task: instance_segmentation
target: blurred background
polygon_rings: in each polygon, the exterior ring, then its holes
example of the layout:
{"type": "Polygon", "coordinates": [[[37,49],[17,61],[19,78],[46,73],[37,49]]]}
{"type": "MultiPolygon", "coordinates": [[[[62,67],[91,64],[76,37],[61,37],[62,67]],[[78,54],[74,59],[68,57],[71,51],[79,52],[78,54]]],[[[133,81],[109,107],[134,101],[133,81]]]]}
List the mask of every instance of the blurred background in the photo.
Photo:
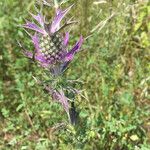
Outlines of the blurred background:
{"type": "MultiPolygon", "coordinates": [[[[34,81],[33,76],[39,77],[43,75],[43,70],[22,55],[21,48],[17,45],[17,40],[20,40],[26,48],[32,50],[33,46],[27,34],[18,25],[25,23],[25,19],[32,20],[28,12],[36,13],[34,6],[35,1],[29,0],[0,0],[0,7],[0,78],[0,142],[0,150],[47,150],[51,149],[70,150],[78,150],[82,149],[89,150],[150,150],[150,97],[149,93],[150,73],[149,53],[150,45],[150,10],[150,4],[148,0],[68,0],[61,8],[65,8],[74,3],[74,6],[67,16],[68,18],[72,16],[80,23],[71,27],[71,35],[69,44],[73,45],[81,34],[86,37],[92,34],[88,39],[84,41],[83,50],[75,56],[75,58],[64,75],[67,79],[79,80],[83,83],[78,85],[78,89],[83,90],[82,95],[78,95],[76,99],[77,110],[79,113],[79,118],[78,125],[74,126],[61,127],[61,123],[67,121],[67,116],[60,104],[52,102],[51,97],[34,81]]],[[[53,17],[54,10],[50,7],[45,6],[44,12],[49,18],[53,17]]]]}

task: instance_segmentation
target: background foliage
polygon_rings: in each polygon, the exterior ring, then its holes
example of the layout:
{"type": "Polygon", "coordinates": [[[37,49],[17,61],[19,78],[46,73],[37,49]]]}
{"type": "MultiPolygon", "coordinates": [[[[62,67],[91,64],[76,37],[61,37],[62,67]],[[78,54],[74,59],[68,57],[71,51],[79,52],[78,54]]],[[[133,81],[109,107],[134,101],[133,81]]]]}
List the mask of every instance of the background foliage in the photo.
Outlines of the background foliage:
{"type": "MultiPolygon", "coordinates": [[[[83,89],[82,96],[80,94],[76,100],[79,116],[78,126],[73,127],[69,125],[63,127],[61,123],[66,122],[67,118],[66,114],[59,104],[53,102],[48,94],[43,91],[41,87],[37,85],[32,76],[43,77],[43,70],[38,67],[22,55],[21,50],[17,44],[17,40],[22,40],[27,48],[32,49],[32,45],[29,39],[23,30],[16,25],[24,24],[24,18],[30,18],[28,11],[36,12],[33,6],[34,1],[28,0],[24,1],[20,0],[0,0],[0,56],[1,66],[0,97],[0,150],[13,149],[25,150],[34,149],[38,150],[59,149],[78,150],[83,149],[88,150],[92,149],[113,150],[150,150],[150,112],[149,89],[148,85],[150,81],[149,72],[150,68],[149,57],[150,40],[148,36],[150,33],[150,4],[145,0],[118,0],[108,1],[101,3],[97,3],[93,0],[69,0],[63,7],[68,6],[75,2],[74,8],[69,12],[68,16],[74,16],[80,23],[76,26],[72,27],[70,44],[74,43],[79,35],[82,34],[86,37],[92,33],[95,33],[83,43],[83,51],[76,55],[75,59],[71,64],[69,68],[63,76],[69,79],[81,80],[82,84],[78,85],[79,89],[83,89]]],[[[51,19],[53,11],[45,7],[45,12],[51,19]]]]}

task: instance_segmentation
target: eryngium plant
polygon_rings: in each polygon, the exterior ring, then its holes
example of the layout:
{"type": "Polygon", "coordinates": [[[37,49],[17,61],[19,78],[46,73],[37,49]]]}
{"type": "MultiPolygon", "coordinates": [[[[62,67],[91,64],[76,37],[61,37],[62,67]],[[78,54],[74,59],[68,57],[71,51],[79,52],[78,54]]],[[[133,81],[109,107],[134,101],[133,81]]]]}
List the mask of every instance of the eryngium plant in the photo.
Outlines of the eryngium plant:
{"type": "MultiPolygon", "coordinates": [[[[63,33],[62,31],[66,26],[71,25],[76,22],[75,21],[71,21],[71,19],[67,21],[62,25],[61,26],[61,21],[73,6],[73,5],[64,10],[61,10],[58,6],[58,4],[55,8],[55,15],[51,22],[47,23],[45,20],[46,16],[43,16],[41,12],[36,15],[30,13],[33,18],[35,19],[36,23],[26,20],[26,24],[22,25],[22,26],[31,38],[32,41],[34,46],[34,50],[33,52],[29,51],[22,47],[23,48],[23,52],[26,56],[34,61],[36,61],[41,65],[39,66],[44,67],[53,78],[53,80],[50,80],[49,84],[44,84],[45,82],[38,81],[51,96],[56,101],[61,103],[65,111],[67,112],[69,120],[72,124],[76,124],[76,118],[77,114],[76,109],[74,103],[74,97],[76,96],[73,96],[71,100],[70,100],[68,95],[73,95],[71,94],[75,95],[78,91],[72,87],[63,87],[60,81],[62,76],[62,74],[68,66],[68,65],[73,59],[75,54],[79,51],[83,41],[83,37],[81,36],[74,46],[69,50],[68,48],[69,36],[69,32],[67,32],[63,33]],[[27,31],[29,29],[35,32],[34,33],[33,35],[27,31]],[[71,103],[71,107],[69,104],[69,101],[71,103]]],[[[45,5],[51,6],[51,4],[50,4],[45,1],[43,1],[45,5]]],[[[63,78],[63,82],[67,82],[67,80],[63,78]]]]}

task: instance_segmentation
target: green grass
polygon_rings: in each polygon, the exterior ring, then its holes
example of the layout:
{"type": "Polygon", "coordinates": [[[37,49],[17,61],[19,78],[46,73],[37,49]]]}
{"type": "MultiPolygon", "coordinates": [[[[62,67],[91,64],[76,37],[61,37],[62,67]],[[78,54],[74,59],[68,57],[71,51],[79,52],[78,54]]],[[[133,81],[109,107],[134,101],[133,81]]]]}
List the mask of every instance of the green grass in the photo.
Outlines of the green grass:
{"type": "MultiPolygon", "coordinates": [[[[91,34],[91,31],[102,21],[106,20],[114,13],[113,17],[107,21],[103,28],[98,27],[90,38],[84,41],[83,50],[77,54],[75,58],[64,75],[64,78],[71,79],[79,79],[83,81],[82,84],[78,85],[78,89],[83,90],[82,96],[78,95],[76,98],[76,103],[79,114],[79,119],[78,123],[75,127],[68,125],[64,127],[60,127],[58,123],[67,122],[67,116],[62,107],[58,104],[53,102],[48,94],[44,92],[42,88],[35,81],[32,76],[40,78],[46,78],[42,69],[23,56],[20,48],[17,44],[17,40],[21,40],[28,49],[33,49],[30,40],[23,30],[16,26],[24,23],[24,18],[29,18],[28,11],[36,12],[33,7],[34,2],[29,0],[24,1],[20,0],[2,0],[0,3],[0,59],[1,70],[0,92],[0,149],[5,150],[33,150],[47,150],[51,149],[70,150],[78,150],[82,149],[89,150],[93,149],[102,150],[150,150],[150,97],[149,93],[150,72],[149,55],[150,43],[148,35],[150,32],[150,25],[149,21],[150,7],[150,3],[141,1],[135,2],[130,0],[110,1],[106,3],[95,5],[93,0],[69,0],[63,7],[68,6],[75,2],[74,8],[69,12],[68,16],[74,16],[79,22],[77,26],[72,27],[70,45],[74,43],[81,33],[85,37],[91,34]]],[[[51,19],[53,11],[47,8],[44,11],[51,19]]]]}

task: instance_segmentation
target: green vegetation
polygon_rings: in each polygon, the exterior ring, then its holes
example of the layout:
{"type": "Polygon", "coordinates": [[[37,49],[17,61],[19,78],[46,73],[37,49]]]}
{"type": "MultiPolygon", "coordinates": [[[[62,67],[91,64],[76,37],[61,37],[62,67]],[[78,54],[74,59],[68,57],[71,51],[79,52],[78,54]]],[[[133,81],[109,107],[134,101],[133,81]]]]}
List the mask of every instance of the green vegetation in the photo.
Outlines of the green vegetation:
{"type": "MultiPolygon", "coordinates": [[[[93,32],[93,35],[84,41],[83,50],[75,56],[75,58],[63,76],[69,79],[81,80],[82,84],[78,85],[78,89],[83,90],[81,95],[77,95],[76,102],[79,118],[78,125],[74,126],[61,124],[67,121],[67,116],[60,104],[54,102],[46,92],[34,80],[33,76],[40,78],[45,76],[42,69],[23,56],[20,48],[17,43],[17,40],[21,40],[28,49],[33,49],[32,43],[25,32],[17,26],[25,23],[24,18],[30,18],[28,11],[35,12],[34,6],[34,1],[28,0],[0,0],[0,44],[0,78],[1,76],[0,85],[0,119],[0,149],[3,150],[58,150],[150,150],[150,98],[148,85],[150,82],[150,67],[149,58],[150,40],[148,35],[150,35],[150,3],[145,0],[114,0],[96,4],[96,0],[70,0],[61,7],[65,7],[75,3],[74,8],[69,12],[68,16],[74,16],[80,23],[72,27],[70,40],[71,46],[82,33],[85,38],[93,32]]],[[[53,11],[46,7],[44,11],[51,19],[53,11]]]]}

